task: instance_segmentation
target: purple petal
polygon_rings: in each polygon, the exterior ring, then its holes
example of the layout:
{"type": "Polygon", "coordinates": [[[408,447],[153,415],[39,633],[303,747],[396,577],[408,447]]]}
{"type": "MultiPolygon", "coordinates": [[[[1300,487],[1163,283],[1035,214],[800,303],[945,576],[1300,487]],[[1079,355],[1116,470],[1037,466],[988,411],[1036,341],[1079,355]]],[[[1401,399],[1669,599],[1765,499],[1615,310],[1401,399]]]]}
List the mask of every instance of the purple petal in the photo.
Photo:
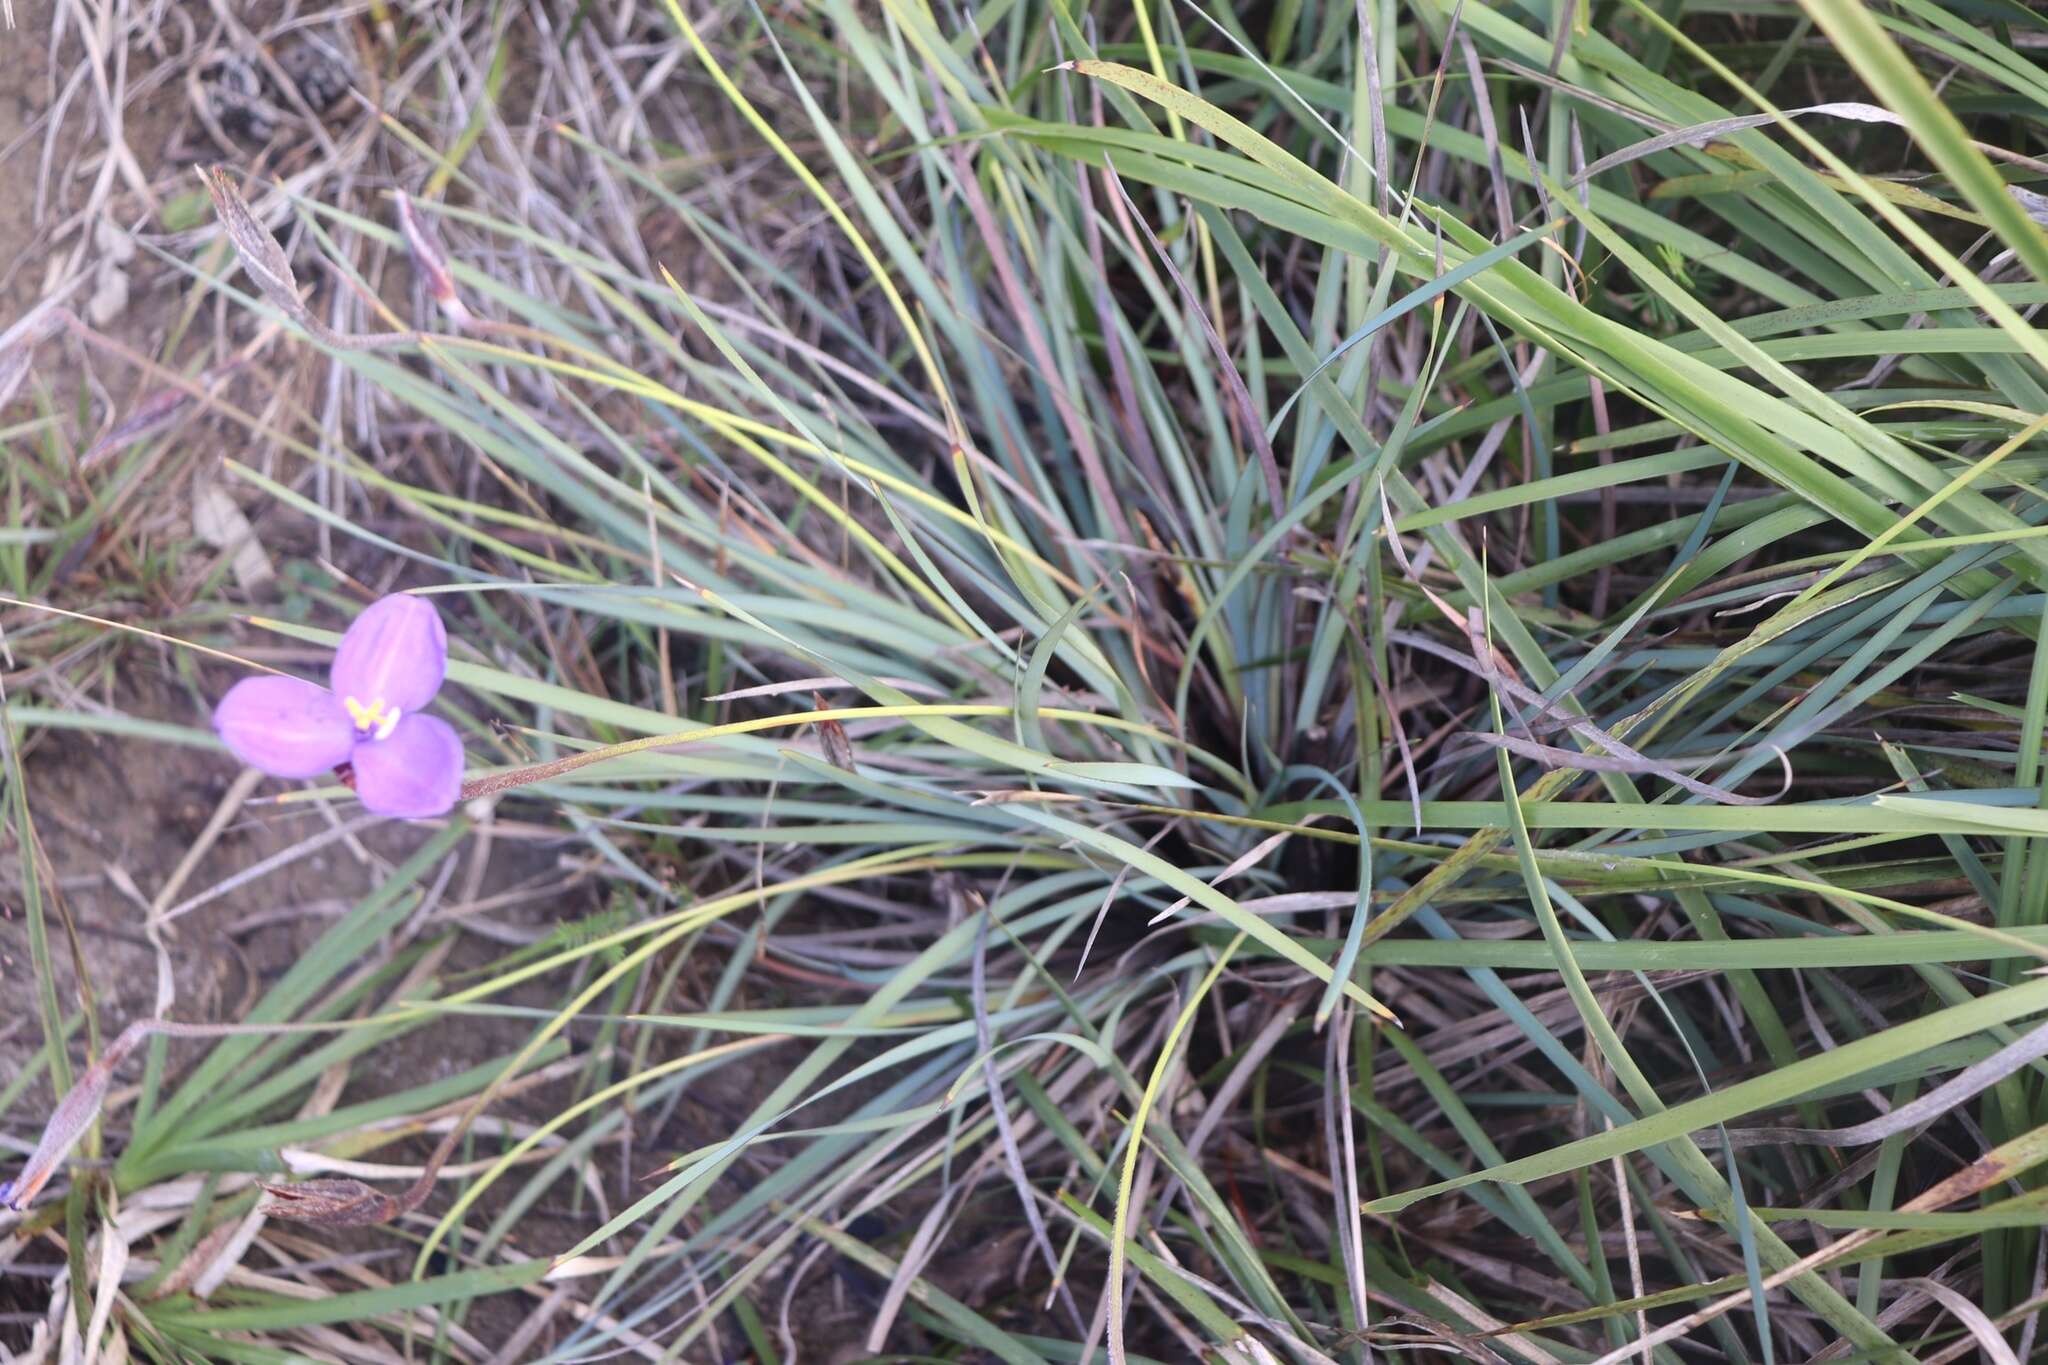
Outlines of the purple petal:
{"type": "Polygon", "coordinates": [[[409,714],[401,719],[386,739],[358,742],[353,753],[355,790],[363,805],[374,813],[397,818],[420,818],[444,814],[452,808],[459,796],[465,760],[460,739],[451,725],[431,715],[409,714]]]}
{"type": "Polygon", "coordinates": [[[438,691],[446,672],[447,642],[444,626],[434,605],[423,597],[398,594],[382,598],[364,610],[346,631],[336,653],[330,683],[337,697],[353,698],[366,707],[379,703],[407,714],[425,707],[438,691]]]}
{"type": "Polygon", "coordinates": [[[334,694],[298,678],[271,675],[245,678],[230,689],[214,711],[213,726],[230,751],[245,763],[277,777],[300,778],[315,776],[349,759],[354,742],[354,726],[334,694]]]}

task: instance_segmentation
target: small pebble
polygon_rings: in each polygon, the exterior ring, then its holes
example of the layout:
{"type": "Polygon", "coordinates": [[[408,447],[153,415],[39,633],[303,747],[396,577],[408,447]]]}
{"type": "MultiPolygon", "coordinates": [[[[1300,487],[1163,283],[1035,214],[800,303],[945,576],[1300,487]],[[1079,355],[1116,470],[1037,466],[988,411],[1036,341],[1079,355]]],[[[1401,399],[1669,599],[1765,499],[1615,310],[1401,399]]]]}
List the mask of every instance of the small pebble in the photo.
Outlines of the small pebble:
{"type": "Polygon", "coordinates": [[[121,315],[128,305],[130,293],[129,281],[125,272],[109,260],[102,263],[95,288],[85,308],[87,318],[94,327],[105,327],[121,315]]]}
{"type": "Polygon", "coordinates": [[[125,265],[135,257],[137,249],[133,238],[110,219],[102,217],[97,223],[94,230],[95,246],[104,258],[118,265],[125,265]]]}

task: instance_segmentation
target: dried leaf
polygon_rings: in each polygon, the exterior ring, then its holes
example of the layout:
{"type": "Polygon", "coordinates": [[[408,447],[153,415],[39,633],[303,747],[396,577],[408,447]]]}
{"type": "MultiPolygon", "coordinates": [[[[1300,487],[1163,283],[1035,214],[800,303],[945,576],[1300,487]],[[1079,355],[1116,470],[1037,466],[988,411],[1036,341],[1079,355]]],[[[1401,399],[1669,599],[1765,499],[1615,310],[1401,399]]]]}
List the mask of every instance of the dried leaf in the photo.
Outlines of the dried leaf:
{"type": "Polygon", "coordinates": [[[229,1221],[220,1224],[205,1234],[163,1279],[158,1282],[149,1298],[154,1301],[186,1292],[217,1258],[242,1228],[240,1221],[229,1221]]]}
{"type": "Polygon", "coordinates": [[[326,326],[305,305],[283,249],[256,218],[221,166],[216,165],[199,172],[242,265],[264,296],[320,341],[337,348],[358,351],[377,350],[416,344],[416,333],[364,334],[339,333],[326,326]]]}
{"type": "Polygon", "coordinates": [[[80,468],[88,468],[166,425],[196,401],[193,395],[181,389],[167,389],[151,394],[138,403],[129,416],[106,433],[79,459],[80,468]]]}
{"type": "Polygon", "coordinates": [[[85,1358],[88,1363],[125,1357],[126,1352],[115,1343],[121,1330],[117,1325],[113,1327],[114,1337],[103,1342],[113,1321],[114,1310],[121,1295],[121,1281],[130,1261],[130,1246],[110,1221],[103,1226],[99,1236],[99,1254],[96,1269],[91,1317],[84,1337],[85,1358]]]}
{"type": "Polygon", "coordinates": [[[261,1184],[265,1196],[257,1208],[262,1215],[327,1227],[356,1227],[387,1223],[404,1211],[401,1201],[355,1179],[316,1179],[289,1185],[261,1184]]]}
{"type": "MultiPolygon", "coordinates": [[[[189,389],[173,388],[153,392],[137,404],[130,415],[102,436],[79,460],[79,467],[84,470],[170,424],[188,409],[197,404],[200,396],[189,389]]],[[[204,372],[197,379],[195,387],[211,392],[218,380],[239,366],[240,360],[232,361],[204,372]]]]}
{"type": "Polygon", "coordinates": [[[2048,197],[2017,185],[2007,185],[2007,192],[2034,223],[2048,228],[2048,197]]]}
{"type": "Polygon", "coordinates": [[[66,1156],[98,1116],[110,1087],[113,1071],[147,1035],[149,1020],[130,1025],[83,1073],[55,1107],[36,1146],[19,1176],[13,1181],[0,1184],[0,1206],[14,1211],[25,1208],[52,1178],[66,1156]]]}
{"type": "Polygon", "coordinates": [[[191,1024],[159,1019],[141,1019],[130,1023],[81,1074],[53,1110],[43,1132],[21,1173],[12,1182],[0,1182],[0,1208],[19,1211],[29,1204],[55,1174],[70,1151],[97,1118],[108,1093],[114,1071],[147,1038],[158,1035],[176,1038],[216,1038],[232,1036],[265,1036],[304,1031],[321,1031],[346,1025],[300,1024],[191,1024]]]}
{"type": "Polygon", "coordinates": [[[299,288],[283,249],[253,213],[223,166],[215,165],[199,172],[217,213],[244,268],[264,296],[297,321],[307,325],[312,319],[300,296],[299,288]]]}
{"type": "Polygon", "coordinates": [[[1981,1358],[1993,1365],[2019,1365],[2019,1358],[1983,1309],[1962,1293],[1930,1277],[1918,1277],[1904,1281],[1905,1285],[1918,1289],[1939,1302],[1964,1325],[1978,1348],[1981,1358]]]}
{"type": "Polygon", "coordinates": [[[246,592],[254,593],[276,580],[276,571],[273,562],[256,536],[251,524],[230,495],[217,484],[207,484],[194,499],[192,518],[194,531],[202,541],[217,549],[232,550],[230,566],[238,585],[246,592]]]}
{"type": "Polygon", "coordinates": [[[442,1138],[413,1184],[398,1196],[387,1195],[362,1181],[347,1178],[313,1179],[289,1185],[262,1184],[266,1198],[259,1202],[257,1213],[326,1227],[357,1227],[389,1223],[419,1207],[430,1192],[445,1162],[491,1094],[489,1090],[442,1138]]]}

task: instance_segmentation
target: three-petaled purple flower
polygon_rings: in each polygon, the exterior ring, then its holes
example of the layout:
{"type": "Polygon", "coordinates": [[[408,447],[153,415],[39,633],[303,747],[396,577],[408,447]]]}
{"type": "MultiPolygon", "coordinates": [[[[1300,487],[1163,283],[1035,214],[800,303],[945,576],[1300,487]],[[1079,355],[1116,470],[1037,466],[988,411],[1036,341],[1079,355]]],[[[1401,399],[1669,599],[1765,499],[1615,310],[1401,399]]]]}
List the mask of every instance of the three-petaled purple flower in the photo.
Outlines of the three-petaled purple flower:
{"type": "Polygon", "coordinates": [[[213,727],[230,750],[245,763],[278,778],[308,778],[348,763],[352,767],[354,791],[368,811],[395,818],[423,818],[447,813],[460,795],[464,762],[460,737],[446,721],[420,713],[440,689],[446,671],[448,639],[437,609],[424,597],[388,595],[369,606],[346,631],[335,654],[328,689],[282,674],[245,678],[230,690],[214,711],[213,727]]]}

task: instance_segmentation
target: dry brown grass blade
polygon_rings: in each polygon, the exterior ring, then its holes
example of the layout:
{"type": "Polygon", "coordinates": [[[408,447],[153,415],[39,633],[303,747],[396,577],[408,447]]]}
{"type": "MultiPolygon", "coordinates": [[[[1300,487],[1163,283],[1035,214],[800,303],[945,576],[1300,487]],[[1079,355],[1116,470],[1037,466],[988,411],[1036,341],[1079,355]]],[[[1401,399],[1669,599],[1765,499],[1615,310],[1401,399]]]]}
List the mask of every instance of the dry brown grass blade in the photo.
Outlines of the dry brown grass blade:
{"type": "Polygon", "coordinates": [[[1658,777],[1692,793],[1723,804],[1754,806],[1771,804],[1784,796],[1783,792],[1766,797],[1747,796],[1695,779],[1670,764],[1640,756],[1594,754],[1552,746],[1514,736],[1475,731],[1462,737],[1475,744],[1503,748],[1520,755],[1540,760],[1553,768],[1597,772],[1611,772],[1658,777]]]}
{"type": "MultiPolygon", "coordinates": [[[[2012,1179],[2048,1159],[2048,1126],[2043,1126],[1999,1146],[1899,1206],[1901,1213],[1936,1212],[1984,1190],[2012,1179]]],[[[1647,1350],[1681,1338],[1708,1323],[1751,1302],[1752,1290],[1745,1288],[1656,1330],[1648,1336],[1603,1355],[1592,1365],[1616,1365],[1647,1350]]],[[[1814,1270],[1842,1261],[1883,1234],[1880,1229],[1862,1228],[1818,1249],[1764,1279],[1761,1286],[1767,1291],[1814,1270]]]]}
{"type": "MultiPolygon", "coordinates": [[[[1866,1145],[1936,1120],[2013,1073],[2048,1054],[2048,1024],[2042,1024],[1923,1095],[1865,1123],[1836,1129],[1811,1129],[1787,1127],[1759,1127],[1728,1130],[1729,1145],[1741,1147],[1790,1143],[1839,1147],[1866,1145]]],[[[1712,1135],[1703,1134],[1699,1140],[1702,1146],[1714,1145],[1712,1135]]]]}
{"type": "Polygon", "coordinates": [[[401,191],[395,197],[400,227],[409,249],[414,267],[428,295],[453,325],[459,329],[470,327],[475,319],[459,296],[449,260],[433,225],[419,214],[410,196],[401,191]]]}
{"type": "Polygon", "coordinates": [[[189,1039],[310,1032],[330,1032],[357,1026],[353,1023],[287,1025],[196,1024],[158,1019],[144,1019],[131,1022],[81,1074],[53,1109],[36,1146],[20,1174],[13,1181],[0,1184],[0,1206],[15,1211],[26,1207],[54,1176],[66,1156],[96,1120],[111,1088],[113,1073],[138,1046],[152,1036],[189,1039]]]}
{"type": "Polygon", "coordinates": [[[4,408],[11,400],[31,371],[33,355],[31,347],[22,345],[10,349],[0,356],[0,408],[4,408]]]}
{"type": "Polygon", "coordinates": [[[204,397],[218,391],[219,384],[243,364],[242,357],[234,357],[225,363],[204,372],[199,376],[193,389],[171,388],[149,394],[131,410],[130,414],[103,435],[78,459],[80,470],[90,470],[108,457],[169,426],[200,403],[204,397]]]}
{"type": "Polygon", "coordinates": [[[33,355],[36,347],[76,321],[66,310],[46,304],[41,310],[10,327],[0,352],[0,409],[4,409],[13,398],[33,369],[33,355]]]}

